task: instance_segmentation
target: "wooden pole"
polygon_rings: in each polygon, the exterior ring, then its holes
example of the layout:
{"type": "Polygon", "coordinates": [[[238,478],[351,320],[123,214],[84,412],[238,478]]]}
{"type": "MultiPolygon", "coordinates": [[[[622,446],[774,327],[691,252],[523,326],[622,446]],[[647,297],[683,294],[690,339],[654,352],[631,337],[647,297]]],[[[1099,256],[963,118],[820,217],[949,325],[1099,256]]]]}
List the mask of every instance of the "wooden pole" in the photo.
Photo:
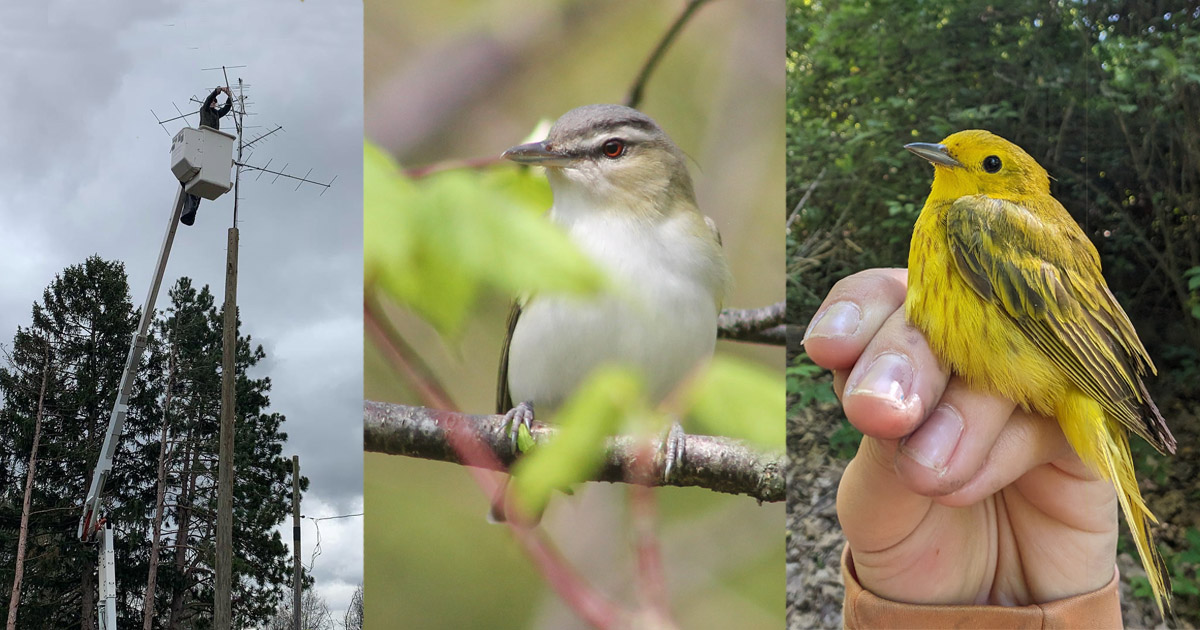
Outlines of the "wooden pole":
{"type": "Polygon", "coordinates": [[[237,315],[236,296],[238,249],[238,229],[233,227],[228,230],[226,285],[224,310],[221,411],[218,462],[218,486],[214,623],[215,630],[231,630],[232,571],[232,500],[233,480],[235,382],[236,322],[237,315]]]}
{"type": "Polygon", "coordinates": [[[293,538],[293,630],[301,630],[302,578],[301,551],[301,531],[300,524],[301,520],[300,505],[300,469],[298,455],[294,455],[292,462],[292,478],[293,538]]]}
{"type": "MultiPolygon", "coordinates": [[[[232,609],[232,511],[236,384],[235,354],[236,350],[238,243],[237,213],[240,165],[235,173],[233,226],[228,230],[227,259],[224,311],[221,409],[218,462],[218,488],[215,577],[214,594],[214,626],[216,630],[231,630],[232,609]]],[[[235,116],[235,123],[238,129],[238,162],[241,162],[243,147],[241,118],[244,114],[244,98],[239,111],[235,116]]],[[[244,87],[239,77],[239,97],[244,87]]]]}

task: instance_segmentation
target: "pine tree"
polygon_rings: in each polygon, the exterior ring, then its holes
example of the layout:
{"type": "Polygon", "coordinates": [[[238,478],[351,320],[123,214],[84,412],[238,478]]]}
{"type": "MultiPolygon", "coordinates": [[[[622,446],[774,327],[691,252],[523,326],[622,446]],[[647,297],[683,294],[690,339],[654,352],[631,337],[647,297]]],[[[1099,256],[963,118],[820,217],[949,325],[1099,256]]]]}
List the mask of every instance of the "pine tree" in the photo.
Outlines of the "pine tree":
{"type": "MultiPolygon", "coordinates": [[[[95,628],[97,550],[75,538],[81,503],[95,465],[138,315],[132,308],[122,264],[93,257],[58,274],[33,307],[31,327],[18,328],[6,366],[0,368],[0,549],[0,585],[12,587],[23,511],[28,519],[18,618],[20,628],[95,628]],[[23,506],[30,462],[36,462],[28,510],[23,506]],[[39,442],[36,458],[31,457],[35,431],[39,442]]],[[[211,627],[216,495],[216,459],[220,406],[222,316],[208,287],[198,290],[184,277],[169,290],[169,307],[155,319],[132,393],[128,415],[105,492],[105,516],[116,529],[118,620],[122,627],[201,630],[211,627]]],[[[238,336],[234,521],[234,623],[240,627],[266,623],[291,581],[286,547],[274,528],[290,514],[289,461],[282,456],[284,416],[269,411],[270,378],[247,375],[267,355],[249,336],[238,336]]]]}
{"type": "MultiPolygon", "coordinates": [[[[0,427],[7,435],[3,442],[13,449],[5,458],[12,462],[17,453],[30,453],[36,421],[36,400],[45,340],[52,340],[57,363],[48,383],[43,408],[38,464],[34,480],[28,543],[19,619],[23,628],[94,628],[96,595],[94,550],[75,539],[80,507],[107,423],[113,395],[125,360],[125,349],[136,322],[122,264],[92,256],[80,265],[69,266],[44,290],[42,300],[33,304],[32,327],[17,329],[9,366],[0,369],[0,393],[5,401],[0,427]]],[[[24,474],[27,465],[17,459],[14,468],[24,474]]],[[[5,535],[5,549],[14,549],[5,535]]],[[[5,484],[5,495],[13,484],[5,484]]]]}
{"type": "MultiPolygon", "coordinates": [[[[218,309],[207,285],[198,291],[184,277],[169,291],[171,306],[156,328],[171,366],[171,407],[164,417],[170,418],[169,498],[163,516],[176,529],[163,532],[163,547],[174,546],[174,554],[160,559],[157,580],[159,592],[155,607],[166,620],[163,628],[205,628],[211,616],[216,506],[216,460],[220,410],[222,310],[218,309]]],[[[288,582],[287,549],[273,528],[287,516],[290,509],[287,460],[281,456],[283,415],[268,412],[270,378],[251,378],[246,372],[264,358],[266,353],[247,336],[239,336],[235,362],[237,383],[234,512],[234,608],[236,625],[252,625],[268,619],[288,582]]],[[[155,521],[152,502],[146,520],[155,521]]]]}

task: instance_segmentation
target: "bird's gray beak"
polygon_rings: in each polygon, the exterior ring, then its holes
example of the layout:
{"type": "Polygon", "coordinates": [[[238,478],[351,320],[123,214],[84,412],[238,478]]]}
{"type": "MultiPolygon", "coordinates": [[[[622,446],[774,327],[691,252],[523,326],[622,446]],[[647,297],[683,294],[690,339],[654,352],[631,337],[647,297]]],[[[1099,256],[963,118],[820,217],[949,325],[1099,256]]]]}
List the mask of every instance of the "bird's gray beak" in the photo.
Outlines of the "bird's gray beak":
{"type": "Polygon", "coordinates": [[[551,167],[570,167],[574,165],[575,158],[548,148],[544,142],[536,142],[516,146],[508,149],[502,154],[500,158],[511,160],[518,163],[536,166],[551,167]]]}
{"type": "Polygon", "coordinates": [[[944,144],[926,143],[911,143],[904,145],[904,148],[936,165],[940,165],[950,167],[962,167],[962,164],[950,156],[947,148],[944,144]]]}

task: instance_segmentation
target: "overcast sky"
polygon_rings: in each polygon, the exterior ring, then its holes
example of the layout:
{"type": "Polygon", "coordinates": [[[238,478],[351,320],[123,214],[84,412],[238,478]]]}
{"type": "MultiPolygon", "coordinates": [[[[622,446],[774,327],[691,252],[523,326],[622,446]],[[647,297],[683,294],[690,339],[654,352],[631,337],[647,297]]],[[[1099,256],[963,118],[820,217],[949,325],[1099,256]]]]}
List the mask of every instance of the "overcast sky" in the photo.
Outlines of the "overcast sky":
{"type": "MultiPolygon", "coordinates": [[[[247,139],[279,124],[285,129],[259,145],[246,162],[278,168],[289,162],[288,172],[337,182],[321,197],[320,189],[244,176],[239,210],[240,246],[238,298],[243,328],[268,354],[257,370],[273,379],[272,410],[287,415],[285,455],[299,454],[303,473],[312,482],[301,511],[312,518],[362,512],[361,397],[361,274],[362,6],[357,2],[275,0],[162,3],[127,0],[106,3],[6,0],[0,10],[0,109],[4,130],[0,145],[0,342],[8,346],[18,325],[29,325],[30,307],[56,273],[93,255],[124,261],[135,306],[142,305],[178,184],[169,170],[170,137],[183,125],[177,120],[165,132],[154,120],[199,109],[189,98],[202,99],[224,79],[217,66],[246,66],[228,71],[231,86],[240,76],[248,83],[249,109],[247,139]]],[[[157,305],[166,305],[166,289],[183,274],[210,287],[219,302],[223,297],[226,233],[232,218],[232,192],[215,201],[202,201],[195,227],[180,226],[157,305]]],[[[315,582],[338,619],[362,573],[361,517],[320,522],[322,554],[314,561],[315,582]]],[[[306,519],[302,552],[306,566],[311,559],[316,527],[306,519]]],[[[283,538],[291,544],[290,522],[283,538]]]]}

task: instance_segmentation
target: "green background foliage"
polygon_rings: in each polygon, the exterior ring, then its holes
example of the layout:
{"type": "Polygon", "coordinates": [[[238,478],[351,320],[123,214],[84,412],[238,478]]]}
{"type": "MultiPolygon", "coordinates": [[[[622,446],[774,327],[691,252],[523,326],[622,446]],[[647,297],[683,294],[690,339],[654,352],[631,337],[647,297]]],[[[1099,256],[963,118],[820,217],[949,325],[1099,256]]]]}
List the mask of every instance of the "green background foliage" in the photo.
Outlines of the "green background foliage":
{"type": "MultiPolygon", "coordinates": [[[[1022,146],[1050,172],[1053,192],[1099,249],[1108,283],[1130,316],[1161,373],[1148,384],[1182,446],[1176,458],[1161,458],[1142,448],[1139,468],[1160,470],[1143,489],[1153,510],[1168,523],[1157,530],[1176,581],[1194,581],[1195,566],[1185,532],[1199,521],[1195,509],[1183,507],[1200,497],[1194,473],[1200,314],[1200,94],[1200,11],[1193,3],[945,0],[912,2],[788,0],[787,164],[789,213],[811,189],[787,240],[789,319],[805,326],[833,283],[854,271],[877,266],[906,266],[912,224],[930,187],[931,168],[902,149],[907,141],[935,142],[961,128],[986,128],[1022,146]]],[[[813,400],[812,389],[829,380],[801,357],[789,373],[789,399],[813,400]]],[[[1176,613],[1191,624],[1200,623],[1199,600],[1188,590],[1178,593],[1176,613]]],[[[1148,621],[1127,612],[1127,622],[1137,626],[1148,621]]]]}

